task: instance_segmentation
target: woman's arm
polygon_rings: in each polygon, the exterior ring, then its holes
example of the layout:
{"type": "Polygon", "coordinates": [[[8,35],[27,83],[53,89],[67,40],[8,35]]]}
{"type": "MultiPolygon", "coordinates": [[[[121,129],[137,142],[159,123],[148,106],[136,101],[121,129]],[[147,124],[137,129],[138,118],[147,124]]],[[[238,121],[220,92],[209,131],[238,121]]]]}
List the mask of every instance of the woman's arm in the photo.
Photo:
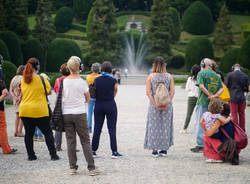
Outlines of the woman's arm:
{"type": "Polygon", "coordinates": [[[85,103],[89,103],[90,101],[90,94],[91,93],[88,92],[84,93],[85,99],[85,103]]]}
{"type": "Polygon", "coordinates": [[[114,96],[115,98],[118,90],[118,84],[116,83],[114,87],[114,96]]]}
{"type": "Polygon", "coordinates": [[[171,75],[169,75],[170,77],[170,94],[171,102],[173,99],[175,94],[175,90],[174,81],[171,75]]]}
{"type": "Polygon", "coordinates": [[[2,95],[0,97],[0,102],[2,102],[7,95],[8,97],[8,90],[6,88],[2,90],[2,95]]]}
{"type": "Polygon", "coordinates": [[[204,128],[204,132],[206,136],[211,136],[220,128],[221,124],[219,120],[216,120],[214,124],[212,126],[210,130],[206,130],[206,128],[204,128]]]}
{"type": "Polygon", "coordinates": [[[20,100],[18,98],[15,94],[12,86],[12,82],[11,82],[9,91],[16,103],[20,100]]]}
{"type": "Polygon", "coordinates": [[[146,82],[146,94],[151,102],[152,104],[156,106],[154,98],[152,95],[151,90],[151,84],[152,74],[150,74],[147,79],[146,82]]]}
{"type": "Polygon", "coordinates": [[[189,77],[186,84],[185,91],[190,91],[191,90],[190,85],[191,81],[191,77],[189,77]]]}
{"type": "Polygon", "coordinates": [[[222,116],[219,118],[218,119],[221,123],[222,125],[226,124],[231,121],[231,117],[230,116],[227,118],[226,118],[223,116],[222,116]]]}

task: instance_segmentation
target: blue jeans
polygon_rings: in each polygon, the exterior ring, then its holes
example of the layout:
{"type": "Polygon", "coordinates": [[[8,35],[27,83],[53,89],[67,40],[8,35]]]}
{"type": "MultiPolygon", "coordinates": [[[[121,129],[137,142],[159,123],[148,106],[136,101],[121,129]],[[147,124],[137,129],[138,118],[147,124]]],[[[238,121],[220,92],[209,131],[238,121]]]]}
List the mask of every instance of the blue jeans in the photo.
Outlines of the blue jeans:
{"type": "Polygon", "coordinates": [[[43,138],[44,135],[43,134],[40,129],[36,126],[35,129],[34,136],[38,137],[43,138]]]}
{"type": "Polygon", "coordinates": [[[92,117],[93,111],[95,104],[96,99],[94,98],[90,98],[90,102],[88,104],[88,125],[90,133],[92,130],[92,117]]]}
{"type": "Polygon", "coordinates": [[[196,115],[195,122],[195,126],[196,136],[197,146],[202,147],[204,147],[204,144],[202,138],[203,140],[204,133],[203,129],[200,125],[200,120],[203,114],[204,113],[208,111],[208,108],[207,107],[203,107],[200,105],[196,105],[195,110],[196,115]]]}

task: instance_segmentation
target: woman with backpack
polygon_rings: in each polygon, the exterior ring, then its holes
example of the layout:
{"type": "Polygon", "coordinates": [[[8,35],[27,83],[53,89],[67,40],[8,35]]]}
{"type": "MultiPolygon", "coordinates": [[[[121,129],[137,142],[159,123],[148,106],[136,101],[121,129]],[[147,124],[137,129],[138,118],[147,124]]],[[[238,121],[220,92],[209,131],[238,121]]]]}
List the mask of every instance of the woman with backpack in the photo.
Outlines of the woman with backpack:
{"type": "Polygon", "coordinates": [[[154,157],[163,156],[167,156],[167,151],[169,147],[173,145],[173,108],[172,101],[175,93],[174,82],[172,77],[166,70],[166,64],[164,58],[159,56],[155,58],[152,70],[152,74],[149,75],[146,82],[146,93],[150,101],[148,112],[147,121],[146,133],[144,143],[144,148],[146,149],[153,150],[152,155],[154,157]]]}

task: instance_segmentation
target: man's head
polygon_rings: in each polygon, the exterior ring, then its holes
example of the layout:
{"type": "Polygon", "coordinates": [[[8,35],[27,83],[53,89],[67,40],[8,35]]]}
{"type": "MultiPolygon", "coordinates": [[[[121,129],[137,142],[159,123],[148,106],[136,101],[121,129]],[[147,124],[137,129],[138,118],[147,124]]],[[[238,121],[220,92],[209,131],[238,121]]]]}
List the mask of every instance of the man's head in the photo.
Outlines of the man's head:
{"type": "Polygon", "coordinates": [[[241,66],[238,64],[234,64],[232,68],[233,71],[240,70],[241,70],[241,66]]]}
{"type": "Polygon", "coordinates": [[[208,58],[204,58],[203,60],[202,58],[200,65],[202,69],[205,69],[212,68],[213,64],[212,65],[212,60],[208,58]]]}

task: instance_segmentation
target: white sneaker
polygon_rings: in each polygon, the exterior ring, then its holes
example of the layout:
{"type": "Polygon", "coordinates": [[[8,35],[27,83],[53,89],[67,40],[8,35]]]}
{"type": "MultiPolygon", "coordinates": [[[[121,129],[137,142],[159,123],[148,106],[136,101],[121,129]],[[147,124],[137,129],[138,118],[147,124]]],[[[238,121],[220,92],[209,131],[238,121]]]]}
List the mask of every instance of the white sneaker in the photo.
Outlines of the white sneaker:
{"type": "Polygon", "coordinates": [[[223,161],[222,160],[208,159],[205,161],[208,163],[222,163],[223,161]]]}
{"type": "Polygon", "coordinates": [[[94,176],[100,174],[100,172],[96,167],[96,169],[89,171],[88,172],[89,177],[90,176],[94,176]]]}
{"type": "Polygon", "coordinates": [[[187,134],[187,129],[182,129],[181,131],[180,129],[180,134],[187,134]]]}
{"type": "Polygon", "coordinates": [[[69,173],[70,175],[74,175],[77,174],[77,169],[70,169],[69,173]]]}

